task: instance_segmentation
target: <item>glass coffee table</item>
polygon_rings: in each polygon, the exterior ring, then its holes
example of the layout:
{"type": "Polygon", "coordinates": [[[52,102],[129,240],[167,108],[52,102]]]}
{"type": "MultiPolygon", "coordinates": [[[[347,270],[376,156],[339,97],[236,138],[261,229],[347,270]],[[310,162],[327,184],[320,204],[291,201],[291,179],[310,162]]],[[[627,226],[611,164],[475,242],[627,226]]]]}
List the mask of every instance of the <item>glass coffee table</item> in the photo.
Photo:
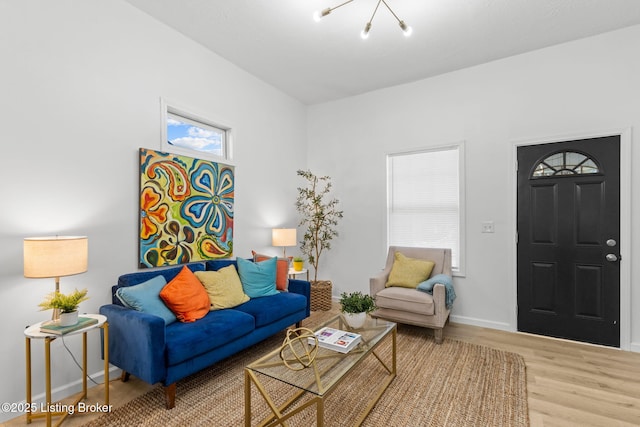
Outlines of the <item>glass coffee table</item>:
{"type": "MultiPolygon", "coordinates": [[[[261,422],[259,426],[276,425],[286,425],[286,420],[311,406],[316,405],[316,424],[320,427],[324,425],[324,413],[325,399],[334,391],[339,388],[343,379],[363,361],[372,355],[376,358],[388,373],[380,383],[376,385],[377,389],[361,412],[355,425],[360,425],[396,376],[396,350],[397,328],[395,323],[379,319],[368,318],[364,326],[356,329],[350,328],[341,315],[333,318],[316,327],[316,331],[326,326],[346,331],[352,331],[362,336],[362,341],[348,353],[344,353],[319,347],[313,362],[306,367],[286,356],[282,357],[280,347],[245,367],[244,391],[245,409],[245,426],[251,427],[251,389],[253,384],[265,401],[273,414],[261,422]],[[293,395],[283,403],[276,404],[264,384],[262,375],[291,386],[293,395]],[[391,355],[386,360],[376,352],[379,346],[388,336],[391,340],[391,355]],[[312,398],[285,413],[296,401],[307,392],[312,398]]],[[[371,384],[362,384],[362,388],[369,388],[371,384]]]]}

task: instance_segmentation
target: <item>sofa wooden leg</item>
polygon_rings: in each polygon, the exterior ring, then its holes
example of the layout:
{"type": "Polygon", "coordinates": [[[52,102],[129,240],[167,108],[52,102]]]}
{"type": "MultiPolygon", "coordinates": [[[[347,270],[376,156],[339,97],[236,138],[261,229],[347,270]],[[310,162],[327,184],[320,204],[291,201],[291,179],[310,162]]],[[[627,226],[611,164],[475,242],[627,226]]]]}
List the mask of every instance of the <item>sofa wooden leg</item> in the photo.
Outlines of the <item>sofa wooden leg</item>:
{"type": "Polygon", "coordinates": [[[130,373],[126,372],[127,371],[122,370],[121,375],[121,381],[123,382],[127,382],[130,378],[130,373]]]}
{"type": "Polygon", "coordinates": [[[301,326],[301,322],[299,321],[297,322],[296,322],[295,326],[296,328],[300,328],[301,326]]]}
{"type": "Polygon", "coordinates": [[[176,383],[173,383],[165,387],[165,390],[166,408],[170,409],[174,408],[175,404],[176,390],[176,383]]]}
{"type": "Polygon", "coordinates": [[[435,329],[434,332],[435,340],[436,344],[442,344],[443,340],[443,329],[435,329]]]}

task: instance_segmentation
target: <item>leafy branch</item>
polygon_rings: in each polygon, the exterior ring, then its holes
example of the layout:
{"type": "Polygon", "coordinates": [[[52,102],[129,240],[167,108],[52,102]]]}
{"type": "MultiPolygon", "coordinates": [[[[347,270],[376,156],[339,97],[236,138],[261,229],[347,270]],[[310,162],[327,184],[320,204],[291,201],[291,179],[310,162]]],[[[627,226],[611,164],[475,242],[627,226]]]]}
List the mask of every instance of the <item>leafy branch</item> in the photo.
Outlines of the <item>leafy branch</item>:
{"type": "Polygon", "coordinates": [[[327,199],[332,187],[330,176],[318,177],[309,171],[298,170],[297,175],[307,180],[307,187],[298,187],[298,197],[296,201],[296,209],[302,216],[299,226],[306,227],[300,249],[306,256],[309,262],[314,268],[314,281],[317,281],[319,260],[323,252],[331,249],[331,240],[339,235],[336,229],[339,219],[343,218],[343,211],[338,209],[339,202],[336,198],[327,199]]]}
{"type": "Polygon", "coordinates": [[[87,293],[88,293],[87,289],[79,290],[75,289],[71,294],[63,294],[59,292],[53,292],[47,295],[44,301],[39,304],[40,311],[51,309],[59,309],[64,313],[69,313],[75,311],[81,302],[88,300],[87,293]]]}

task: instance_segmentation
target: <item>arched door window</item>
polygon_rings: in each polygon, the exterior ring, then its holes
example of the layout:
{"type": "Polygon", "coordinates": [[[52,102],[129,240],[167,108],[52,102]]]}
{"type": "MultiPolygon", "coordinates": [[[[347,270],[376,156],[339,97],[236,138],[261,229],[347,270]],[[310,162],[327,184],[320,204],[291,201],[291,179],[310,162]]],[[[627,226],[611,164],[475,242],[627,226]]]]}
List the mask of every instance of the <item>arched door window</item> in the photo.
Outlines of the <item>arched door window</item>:
{"type": "Polygon", "coordinates": [[[582,175],[595,174],[600,173],[600,169],[595,160],[581,153],[570,151],[562,151],[548,156],[539,162],[534,169],[532,174],[532,178],[555,176],[582,175]]]}

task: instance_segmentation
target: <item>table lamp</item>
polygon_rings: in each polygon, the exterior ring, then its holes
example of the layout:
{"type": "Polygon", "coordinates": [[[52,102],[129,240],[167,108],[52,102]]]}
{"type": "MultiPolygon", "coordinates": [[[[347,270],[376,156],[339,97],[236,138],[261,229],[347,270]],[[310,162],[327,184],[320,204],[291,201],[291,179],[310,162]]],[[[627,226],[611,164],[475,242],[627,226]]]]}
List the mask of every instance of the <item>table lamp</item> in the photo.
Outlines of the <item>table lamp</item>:
{"type": "MultiPolygon", "coordinates": [[[[60,277],[73,275],[86,272],[88,263],[88,238],[84,236],[56,236],[52,237],[43,237],[25,238],[23,247],[24,253],[24,278],[55,278],[55,292],[59,292],[60,277]]],[[[59,317],[59,310],[54,309],[52,319],[56,321],[59,317]]]]}
{"type": "Polygon", "coordinates": [[[296,229],[273,228],[272,231],[272,246],[279,246],[283,248],[283,257],[286,258],[286,246],[296,246],[297,241],[296,233],[296,229]]]}

